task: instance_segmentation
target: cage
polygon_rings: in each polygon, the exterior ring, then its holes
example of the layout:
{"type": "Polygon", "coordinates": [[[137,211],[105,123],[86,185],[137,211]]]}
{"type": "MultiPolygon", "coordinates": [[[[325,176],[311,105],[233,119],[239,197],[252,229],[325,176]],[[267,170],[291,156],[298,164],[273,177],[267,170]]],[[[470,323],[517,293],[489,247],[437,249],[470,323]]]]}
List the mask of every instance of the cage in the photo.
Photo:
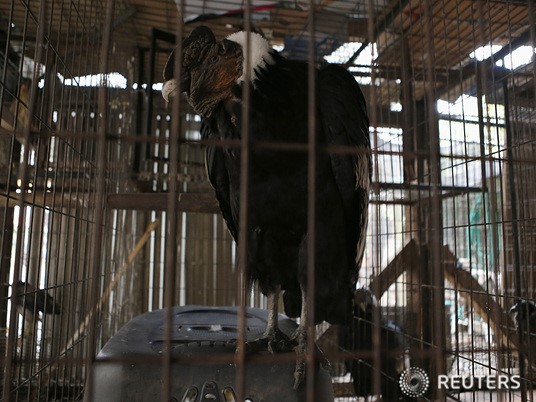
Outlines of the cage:
{"type": "MultiPolygon", "coordinates": [[[[202,401],[205,396],[222,401],[254,400],[247,385],[252,375],[278,386],[282,372],[302,358],[306,373],[296,392],[281,385],[281,401],[285,392],[304,401],[322,401],[314,384],[319,365],[329,365],[334,401],[391,400],[530,401],[536,400],[536,187],[534,180],[536,156],[536,6],[534,1],[404,0],[277,0],[152,0],[5,0],[0,3],[0,290],[0,394],[5,401],[91,401],[99,388],[97,368],[110,369],[117,365],[141,364],[157,383],[159,401],[202,401]],[[351,280],[356,310],[346,326],[298,321],[308,333],[308,349],[302,353],[247,353],[247,314],[276,306],[284,313],[284,301],[268,299],[258,286],[247,286],[248,242],[229,229],[206,171],[205,151],[211,147],[241,150],[241,215],[235,220],[244,229],[257,207],[246,202],[256,188],[251,185],[252,159],[263,146],[274,154],[273,164],[292,155],[303,160],[307,183],[301,200],[315,206],[315,163],[326,156],[360,154],[353,146],[326,145],[315,138],[319,79],[312,72],[328,64],[341,66],[355,78],[366,100],[372,165],[363,260],[351,280]],[[245,135],[225,144],[202,137],[205,117],[182,96],[167,103],[162,96],[165,66],[180,73],[183,55],[170,65],[167,58],[198,26],[209,26],[217,42],[238,31],[257,31],[283,59],[305,63],[302,72],[307,88],[305,122],[309,137],[301,143],[258,144],[245,135]],[[208,389],[190,393],[173,372],[177,364],[193,364],[201,359],[198,354],[179,355],[171,352],[177,345],[176,313],[190,305],[236,311],[236,354],[216,349],[202,354],[208,389]],[[138,360],[136,352],[103,356],[145,314],[161,317],[160,352],[138,360]],[[214,371],[220,364],[232,364],[232,394],[210,388],[218,379],[214,371]],[[282,368],[276,374],[250,369],[257,358],[282,368]],[[354,340],[341,346],[346,335],[354,340]]],[[[249,132],[254,87],[243,86],[234,124],[249,132]]],[[[307,271],[312,274],[321,244],[312,240],[302,251],[307,271]]],[[[319,224],[311,206],[303,220],[310,229],[319,224]]],[[[307,280],[307,294],[318,295],[322,281],[307,280]]],[[[218,317],[207,328],[222,328],[218,317]]],[[[153,400],[147,389],[139,400],[153,400]]],[[[316,311],[313,301],[304,318],[316,311]]],[[[251,44],[249,39],[242,45],[244,54],[251,44]]]]}

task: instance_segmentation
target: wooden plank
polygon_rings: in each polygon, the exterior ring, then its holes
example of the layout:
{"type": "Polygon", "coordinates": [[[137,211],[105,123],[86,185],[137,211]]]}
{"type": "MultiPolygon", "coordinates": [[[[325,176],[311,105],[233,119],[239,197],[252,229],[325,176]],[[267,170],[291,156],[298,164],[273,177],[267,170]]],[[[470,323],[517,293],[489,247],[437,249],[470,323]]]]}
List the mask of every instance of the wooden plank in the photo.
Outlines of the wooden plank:
{"type": "Polygon", "coordinates": [[[419,252],[419,248],[415,240],[411,239],[408,243],[386,267],[370,283],[370,289],[374,294],[378,301],[387,290],[406,269],[408,267],[413,267],[417,265],[415,259],[418,258],[419,252]]]}
{"type": "Polygon", "coordinates": [[[508,315],[498,303],[493,295],[483,288],[473,276],[467,271],[456,267],[457,257],[449,250],[448,246],[444,246],[442,255],[443,267],[446,279],[456,287],[457,294],[467,300],[467,303],[473,307],[477,314],[481,316],[484,322],[489,322],[497,338],[504,347],[509,349],[511,354],[518,348],[518,344],[515,330],[511,330],[510,326],[513,322],[508,315]]]}
{"type": "Polygon", "coordinates": [[[107,287],[101,295],[95,306],[91,306],[90,310],[87,314],[85,318],[81,323],[79,328],[67,343],[60,355],[64,355],[77,341],[82,333],[83,335],[87,327],[94,314],[98,314],[99,312],[111,293],[115,288],[118,282],[124,275],[126,270],[129,269],[132,263],[149,239],[151,234],[159,225],[159,221],[154,221],[149,224],[142,236],[130,252],[126,260],[113,276],[107,287]]]}
{"type": "Polygon", "coordinates": [[[82,207],[86,207],[89,200],[89,194],[75,195],[77,194],[54,194],[50,192],[29,193],[23,195],[15,192],[10,192],[8,195],[0,194],[0,205],[4,206],[7,204],[8,207],[14,207],[20,204],[21,198],[25,205],[43,208],[58,209],[60,205],[64,208],[68,209],[82,207]]]}
{"type": "MultiPolygon", "coordinates": [[[[107,205],[109,208],[122,209],[133,209],[141,211],[163,211],[167,210],[168,193],[118,193],[108,195],[107,200],[107,205]]],[[[177,206],[177,211],[200,213],[220,213],[219,205],[214,195],[210,193],[180,193],[177,206]]]]}
{"type": "MultiPolygon", "coordinates": [[[[442,257],[443,264],[442,268],[445,274],[445,278],[455,286],[457,293],[467,301],[484,320],[491,323],[491,327],[503,346],[516,349],[518,345],[515,333],[510,327],[512,322],[509,316],[497,302],[494,297],[488,293],[468,271],[456,268],[457,257],[444,245],[442,257]]],[[[402,250],[377,277],[371,281],[370,288],[374,295],[379,299],[404,271],[416,267],[416,258],[426,250],[427,246],[418,246],[414,240],[410,240],[402,250]]]]}

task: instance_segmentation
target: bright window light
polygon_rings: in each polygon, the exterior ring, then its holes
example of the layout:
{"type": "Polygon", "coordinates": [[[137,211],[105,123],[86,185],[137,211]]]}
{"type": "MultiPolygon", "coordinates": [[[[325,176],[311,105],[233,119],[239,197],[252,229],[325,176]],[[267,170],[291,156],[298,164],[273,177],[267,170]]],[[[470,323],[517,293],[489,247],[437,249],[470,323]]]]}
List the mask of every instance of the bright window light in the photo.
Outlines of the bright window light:
{"type": "MultiPolygon", "coordinates": [[[[534,54],[536,51],[532,46],[520,46],[509,54],[496,62],[497,66],[513,70],[530,63],[534,54]]],[[[469,57],[481,61],[485,60],[503,48],[502,46],[496,45],[486,45],[478,48],[469,54],[469,57]]]]}
{"type": "Polygon", "coordinates": [[[401,112],[402,110],[402,104],[398,102],[391,102],[390,105],[390,111],[397,112],[401,112]]]}
{"type": "MultiPolygon", "coordinates": [[[[360,42],[347,42],[342,45],[329,55],[323,57],[329,63],[341,64],[346,63],[363,44],[360,42]]],[[[375,58],[377,53],[375,44],[369,44],[366,48],[361,51],[358,57],[354,60],[354,64],[359,65],[363,65],[370,66],[375,58]]]]}
{"type": "Polygon", "coordinates": [[[482,61],[488,58],[492,55],[499,51],[502,47],[503,46],[497,45],[486,45],[478,48],[474,51],[469,54],[469,57],[475,59],[479,61],[482,61]]]}
{"type": "MultiPolygon", "coordinates": [[[[103,81],[103,78],[106,78],[107,84],[108,87],[125,89],[127,86],[127,79],[119,73],[115,72],[106,75],[100,74],[89,75],[73,77],[74,78],[64,78],[64,76],[57,72],[58,79],[66,86],[96,87],[100,86],[103,81]]],[[[44,88],[44,80],[42,78],[38,84],[39,88],[44,88]]]]}
{"type": "Polygon", "coordinates": [[[108,87],[115,88],[120,88],[125,89],[127,86],[127,79],[122,75],[116,72],[105,75],[101,74],[88,75],[76,77],[69,79],[69,78],[64,80],[64,85],[73,85],[87,87],[96,87],[100,86],[105,79],[108,87]]]}
{"type": "Polygon", "coordinates": [[[513,70],[530,63],[535,52],[535,49],[531,46],[521,46],[516,49],[506,56],[501,60],[497,61],[496,65],[502,67],[513,70]]]}
{"type": "Polygon", "coordinates": [[[346,63],[353,54],[363,45],[359,42],[347,42],[342,45],[334,51],[329,55],[324,56],[325,60],[330,63],[337,63],[339,64],[346,63]]]}
{"type": "Polygon", "coordinates": [[[437,102],[437,109],[438,113],[445,115],[466,116],[478,116],[478,98],[464,94],[452,103],[444,100],[439,99],[437,102]]]}

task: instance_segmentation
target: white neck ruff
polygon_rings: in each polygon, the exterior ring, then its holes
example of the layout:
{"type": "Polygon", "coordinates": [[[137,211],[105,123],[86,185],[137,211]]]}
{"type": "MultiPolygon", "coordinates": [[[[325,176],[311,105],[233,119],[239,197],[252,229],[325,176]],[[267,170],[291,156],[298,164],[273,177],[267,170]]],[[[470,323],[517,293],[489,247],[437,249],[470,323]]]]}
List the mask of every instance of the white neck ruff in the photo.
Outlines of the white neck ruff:
{"type": "MultiPolygon", "coordinates": [[[[249,44],[250,45],[249,60],[249,77],[252,83],[253,82],[260,77],[257,76],[257,70],[265,67],[269,64],[274,64],[275,61],[270,53],[271,47],[268,41],[259,34],[251,32],[249,34],[250,41],[249,44]]],[[[243,69],[242,74],[235,82],[240,83],[245,80],[245,68],[248,55],[246,53],[247,32],[242,31],[231,34],[226,39],[237,43],[243,48],[243,69]]]]}

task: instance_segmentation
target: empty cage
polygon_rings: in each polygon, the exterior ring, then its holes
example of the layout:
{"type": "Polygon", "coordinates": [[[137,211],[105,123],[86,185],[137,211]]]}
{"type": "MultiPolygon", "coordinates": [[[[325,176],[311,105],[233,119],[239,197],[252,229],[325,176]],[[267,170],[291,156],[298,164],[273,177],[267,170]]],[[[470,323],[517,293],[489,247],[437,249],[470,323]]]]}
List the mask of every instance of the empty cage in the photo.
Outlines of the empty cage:
{"type": "Polygon", "coordinates": [[[536,383],[536,4],[532,1],[409,0],[244,1],[152,0],[5,0],[0,3],[0,267],[0,394],[5,401],[139,400],[144,401],[351,401],[382,400],[535,401],[536,383]],[[193,68],[205,68],[205,81],[225,85],[211,65],[234,49],[239,73],[218,105],[226,120],[210,127],[212,114],[201,106],[211,91],[195,99],[193,68]],[[298,266],[301,289],[283,285],[283,291],[303,297],[293,306],[291,298],[247,281],[252,266],[273,258],[281,278],[298,266]],[[350,191],[364,190],[353,207],[369,218],[367,225],[354,216],[338,223],[347,231],[329,232],[342,204],[326,203],[348,173],[352,178],[350,191]],[[336,257],[349,236],[359,264],[350,263],[341,292],[324,292],[338,268],[325,263],[324,254],[336,257]],[[253,341],[262,335],[276,306],[283,338],[259,351],[253,341]],[[292,193],[269,191],[259,172],[281,181],[289,180],[284,164],[298,168],[301,180],[273,186],[292,193]],[[357,82],[366,103],[366,112],[340,100],[357,82]],[[302,130],[294,139],[262,136],[289,126],[297,120],[302,130]],[[259,82],[282,60],[291,60],[269,86],[259,82]],[[337,319],[322,313],[326,301],[350,310],[337,319]],[[265,126],[261,105],[276,105],[273,121],[265,126]],[[241,183],[227,195],[217,191],[223,181],[241,183]],[[327,80],[332,64],[350,73],[327,80]],[[223,124],[237,135],[224,138],[215,135],[223,124]],[[180,88],[170,97],[170,80],[180,76],[189,78],[173,82],[180,88]],[[206,49],[218,45],[219,56],[211,60],[206,49]],[[207,43],[197,48],[191,45],[197,34],[207,43]],[[358,121],[362,129],[360,144],[353,135],[358,121]],[[257,32],[258,36],[228,36],[240,31],[257,32]],[[287,76],[289,67],[302,63],[292,77],[287,76]],[[351,138],[330,140],[341,130],[351,138]],[[255,54],[264,51],[260,69],[255,54]],[[352,236],[362,228],[363,242],[352,236]],[[284,238],[295,247],[288,253],[284,238]],[[288,111],[295,104],[301,115],[288,111]]]}

